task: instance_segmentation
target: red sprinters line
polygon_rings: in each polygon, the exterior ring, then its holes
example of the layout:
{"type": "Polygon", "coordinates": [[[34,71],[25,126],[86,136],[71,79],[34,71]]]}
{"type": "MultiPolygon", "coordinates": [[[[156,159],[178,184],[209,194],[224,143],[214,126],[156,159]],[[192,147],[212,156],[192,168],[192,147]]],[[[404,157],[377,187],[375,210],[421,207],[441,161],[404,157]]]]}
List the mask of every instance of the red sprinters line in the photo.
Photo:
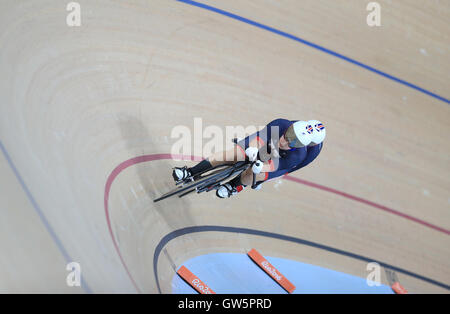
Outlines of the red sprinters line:
{"type": "Polygon", "coordinates": [[[151,161],[155,160],[170,159],[190,160],[194,160],[198,161],[201,160],[200,158],[183,156],[184,155],[158,154],[151,155],[147,155],[135,157],[125,161],[118,165],[111,173],[108,178],[106,182],[104,196],[104,204],[106,219],[108,227],[109,232],[118,255],[133,285],[138,293],[142,293],[130,272],[124,260],[114,235],[111,224],[108,204],[109,196],[110,191],[112,184],[116,178],[122,171],[131,166],[139,163],[151,161]]]}
{"type": "MultiPolygon", "coordinates": [[[[112,184],[116,178],[122,171],[131,166],[140,163],[157,160],[172,159],[178,160],[201,161],[203,158],[192,156],[177,155],[167,154],[154,154],[150,155],[139,156],[125,161],[118,165],[111,173],[106,181],[104,197],[105,214],[109,232],[118,255],[133,285],[138,293],[142,293],[132,276],[124,260],[119,248],[112,229],[108,204],[109,195],[112,184]]],[[[283,177],[290,181],[302,184],[347,198],[367,205],[390,213],[430,228],[449,235],[450,231],[419,219],[405,214],[398,211],[353,195],[311,182],[287,175],[283,177]]]]}
{"type": "Polygon", "coordinates": [[[415,222],[435,230],[450,235],[450,230],[445,229],[422,220],[408,215],[393,209],[364,199],[347,193],[343,192],[324,186],[311,182],[294,177],[288,175],[283,178],[291,181],[299,183],[318,189],[332,193],[364,204],[373,207],[390,213],[415,222]]]}

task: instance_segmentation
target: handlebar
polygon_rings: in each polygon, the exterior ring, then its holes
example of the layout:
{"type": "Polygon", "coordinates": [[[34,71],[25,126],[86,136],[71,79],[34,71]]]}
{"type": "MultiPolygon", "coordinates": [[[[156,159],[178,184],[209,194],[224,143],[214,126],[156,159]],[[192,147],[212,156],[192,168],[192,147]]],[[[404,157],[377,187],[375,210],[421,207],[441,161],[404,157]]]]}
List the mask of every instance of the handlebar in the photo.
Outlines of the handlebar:
{"type": "MultiPolygon", "coordinates": [[[[254,189],[257,187],[256,182],[256,174],[252,171],[253,178],[252,179],[252,184],[251,188],[254,189]]],[[[238,143],[238,139],[237,138],[233,138],[232,141],[235,145],[236,144],[238,143]]],[[[254,167],[252,166],[257,162],[255,161],[251,162],[248,163],[250,163],[250,167],[254,167]]]]}

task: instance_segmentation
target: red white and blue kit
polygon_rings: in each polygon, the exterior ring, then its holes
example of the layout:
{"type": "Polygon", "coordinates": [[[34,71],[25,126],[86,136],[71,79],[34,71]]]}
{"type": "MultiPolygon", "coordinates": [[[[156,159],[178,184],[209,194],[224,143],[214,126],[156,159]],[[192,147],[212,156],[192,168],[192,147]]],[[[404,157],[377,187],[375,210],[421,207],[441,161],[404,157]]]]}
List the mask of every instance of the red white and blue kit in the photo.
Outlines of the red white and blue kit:
{"type": "Polygon", "coordinates": [[[272,147],[278,147],[278,142],[288,128],[290,126],[298,120],[289,120],[279,118],[281,119],[276,119],[267,124],[262,130],[252,134],[241,140],[237,144],[244,152],[252,144],[256,141],[258,142],[260,160],[264,162],[269,162],[272,166],[272,171],[266,173],[265,181],[293,172],[306,166],[314,160],[320,153],[324,143],[312,146],[306,146],[299,148],[293,148],[289,150],[285,150],[279,149],[279,158],[274,158],[272,154],[272,147]]]}

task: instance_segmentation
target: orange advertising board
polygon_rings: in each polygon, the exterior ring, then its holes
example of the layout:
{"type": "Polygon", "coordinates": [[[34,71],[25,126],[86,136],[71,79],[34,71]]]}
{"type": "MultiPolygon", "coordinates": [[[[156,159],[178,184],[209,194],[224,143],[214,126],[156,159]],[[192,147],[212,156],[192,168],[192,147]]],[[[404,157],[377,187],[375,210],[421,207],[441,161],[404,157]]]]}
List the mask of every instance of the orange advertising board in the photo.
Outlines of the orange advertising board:
{"type": "Polygon", "coordinates": [[[296,287],[282,274],[272,265],[258,252],[254,249],[253,249],[247,253],[250,258],[264,271],[274,280],[282,287],[288,292],[291,293],[295,290],[296,287]]]}
{"type": "Polygon", "coordinates": [[[408,292],[399,282],[395,282],[391,287],[397,295],[398,294],[407,294],[408,292]]]}
{"type": "Polygon", "coordinates": [[[215,292],[210,288],[202,281],[195,275],[184,266],[181,266],[177,273],[179,275],[190,285],[198,292],[201,294],[215,294],[215,292]]]}

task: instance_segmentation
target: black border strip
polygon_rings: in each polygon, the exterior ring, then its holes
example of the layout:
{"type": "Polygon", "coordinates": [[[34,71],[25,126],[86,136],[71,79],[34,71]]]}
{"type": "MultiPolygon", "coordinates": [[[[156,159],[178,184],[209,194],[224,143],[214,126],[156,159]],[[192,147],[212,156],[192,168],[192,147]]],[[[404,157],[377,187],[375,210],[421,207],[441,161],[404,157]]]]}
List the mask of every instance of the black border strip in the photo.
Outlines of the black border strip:
{"type": "Polygon", "coordinates": [[[159,294],[161,291],[158,274],[157,267],[159,256],[162,250],[171,240],[189,234],[203,232],[217,232],[238,233],[259,236],[296,243],[297,244],[309,246],[333,253],[367,262],[376,262],[381,266],[426,282],[440,287],[445,289],[450,290],[450,286],[432,279],[385,263],[356,254],[331,247],[313,242],[302,239],[284,235],[270,232],[252,229],[235,227],[217,226],[212,225],[208,226],[195,226],[179,229],[172,232],[163,237],[155,248],[153,262],[154,274],[159,294]]]}

